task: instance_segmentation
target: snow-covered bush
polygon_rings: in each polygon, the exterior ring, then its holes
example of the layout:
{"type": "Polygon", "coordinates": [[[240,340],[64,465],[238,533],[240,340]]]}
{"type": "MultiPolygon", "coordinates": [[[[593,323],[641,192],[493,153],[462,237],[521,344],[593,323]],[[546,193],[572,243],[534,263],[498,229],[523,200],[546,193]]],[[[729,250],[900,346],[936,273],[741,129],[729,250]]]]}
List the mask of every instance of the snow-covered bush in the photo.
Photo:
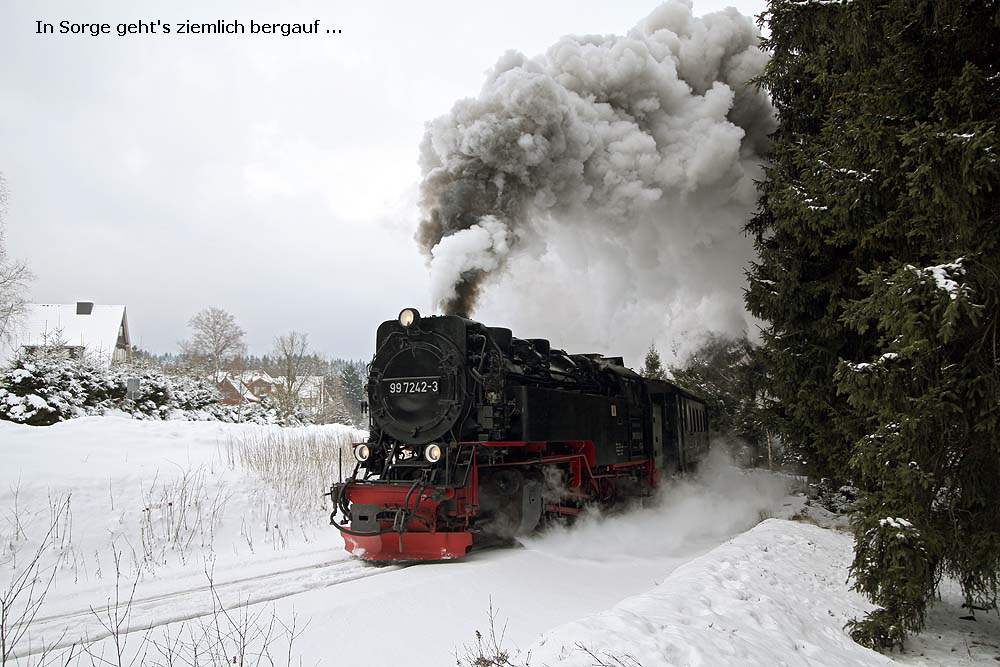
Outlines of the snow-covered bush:
{"type": "Polygon", "coordinates": [[[301,426],[311,423],[307,415],[300,412],[285,415],[271,399],[264,397],[257,403],[246,403],[236,406],[218,404],[194,413],[204,413],[206,416],[196,416],[191,418],[214,419],[223,421],[262,424],[276,424],[286,426],[301,426]]]}
{"type": "MultiPolygon", "coordinates": [[[[169,389],[173,404],[176,409],[188,411],[209,408],[220,404],[221,396],[218,390],[208,381],[202,378],[175,374],[169,376],[169,389]]],[[[160,371],[153,374],[163,375],[160,371]]]]}
{"type": "Polygon", "coordinates": [[[855,487],[849,484],[841,484],[829,478],[822,478],[819,482],[813,485],[813,498],[808,503],[814,502],[831,513],[842,515],[849,514],[854,510],[860,491],[855,487]]]}
{"type": "Polygon", "coordinates": [[[108,398],[111,392],[106,380],[98,369],[85,360],[71,360],[60,355],[44,353],[35,355],[22,355],[0,373],[0,419],[35,425],[45,425],[86,414],[88,409],[108,398]]]}
{"type": "Polygon", "coordinates": [[[188,412],[206,411],[210,413],[219,408],[226,407],[221,405],[221,394],[210,382],[202,378],[178,374],[167,374],[154,368],[143,366],[124,365],[115,367],[106,371],[115,389],[112,402],[107,408],[118,409],[138,417],[167,418],[177,411],[188,412]],[[129,379],[139,379],[139,388],[135,397],[131,399],[127,398],[126,387],[129,379]]]}
{"type": "Polygon", "coordinates": [[[210,380],[188,375],[172,374],[147,366],[126,365],[109,368],[97,365],[86,359],[72,359],[59,352],[43,352],[18,357],[7,367],[0,370],[0,419],[32,425],[49,425],[74,417],[104,414],[112,410],[126,413],[138,419],[182,419],[298,425],[308,421],[301,415],[282,418],[276,407],[266,401],[238,406],[223,405],[221,395],[210,380]],[[134,378],[139,380],[138,392],[132,399],[127,396],[127,381],[134,378]]]}

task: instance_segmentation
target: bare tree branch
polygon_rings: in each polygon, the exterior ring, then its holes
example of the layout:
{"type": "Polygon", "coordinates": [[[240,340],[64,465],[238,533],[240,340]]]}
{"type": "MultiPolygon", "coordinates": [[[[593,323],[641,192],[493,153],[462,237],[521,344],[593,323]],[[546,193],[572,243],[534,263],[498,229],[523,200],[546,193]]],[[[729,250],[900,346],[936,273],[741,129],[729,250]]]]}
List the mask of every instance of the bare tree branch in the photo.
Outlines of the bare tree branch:
{"type": "Polygon", "coordinates": [[[316,376],[319,371],[317,357],[309,352],[308,339],[307,334],[293,331],[285,335],[276,337],[272,353],[275,365],[281,373],[277,395],[280,409],[287,415],[294,413],[301,405],[302,392],[312,376],[316,376]]]}
{"type": "Polygon", "coordinates": [[[0,173],[0,342],[11,343],[14,339],[18,324],[25,314],[27,309],[26,290],[33,277],[26,263],[9,257],[5,247],[3,221],[6,211],[7,192],[4,177],[0,173]]]}
{"type": "Polygon", "coordinates": [[[217,374],[230,362],[246,352],[245,331],[237,324],[233,315],[217,307],[211,307],[202,310],[190,319],[189,326],[192,330],[192,337],[180,344],[182,353],[193,361],[205,363],[217,374]]]}

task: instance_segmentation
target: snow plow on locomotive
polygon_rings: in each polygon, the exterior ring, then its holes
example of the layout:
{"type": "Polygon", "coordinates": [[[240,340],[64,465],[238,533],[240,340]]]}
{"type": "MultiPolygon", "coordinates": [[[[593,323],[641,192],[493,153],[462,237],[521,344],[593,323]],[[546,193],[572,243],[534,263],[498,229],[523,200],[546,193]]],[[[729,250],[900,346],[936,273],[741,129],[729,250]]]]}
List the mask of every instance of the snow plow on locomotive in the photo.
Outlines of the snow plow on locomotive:
{"type": "Polygon", "coordinates": [[[329,492],[335,506],[330,521],[342,532],[347,550],[368,561],[446,560],[463,557],[474,544],[490,537],[510,537],[531,532],[545,517],[578,515],[588,503],[605,503],[651,493],[661,477],[694,467],[708,451],[707,419],[703,402],[669,382],[645,379],[623,366],[622,358],[571,354],[550,347],[548,340],[514,338],[509,329],[492,327],[454,315],[422,318],[414,308],[379,326],[367,386],[371,427],[369,441],[353,446],[357,463],[347,480],[333,484],[329,492]]]}

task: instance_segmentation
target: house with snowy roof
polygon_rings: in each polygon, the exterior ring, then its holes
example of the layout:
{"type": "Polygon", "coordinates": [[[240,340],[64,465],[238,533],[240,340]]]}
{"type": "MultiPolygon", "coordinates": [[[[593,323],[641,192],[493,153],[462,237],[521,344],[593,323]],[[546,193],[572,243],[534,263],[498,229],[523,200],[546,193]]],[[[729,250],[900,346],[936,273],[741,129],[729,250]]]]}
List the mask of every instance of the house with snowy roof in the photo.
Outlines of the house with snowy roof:
{"type": "Polygon", "coordinates": [[[300,397],[305,407],[315,412],[320,411],[329,400],[329,395],[326,384],[325,377],[321,375],[312,375],[306,377],[299,392],[300,397]]]}
{"type": "Polygon", "coordinates": [[[127,360],[131,344],[125,305],[111,305],[97,304],[91,301],[79,301],[72,304],[28,304],[25,315],[14,326],[10,341],[0,344],[0,362],[5,362],[23,352],[32,353],[44,348],[56,348],[64,350],[72,358],[88,358],[95,362],[109,366],[127,360]]]}
{"type": "MultiPolygon", "coordinates": [[[[242,372],[232,371],[221,371],[210,375],[223,397],[223,403],[231,405],[257,402],[266,397],[274,397],[282,391],[287,381],[285,376],[273,376],[263,370],[247,370],[242,372]]],[[[298,377],[296,383],[298,397],[303,408],[317,413],[328,402],[329,395],[324,376],[318,375],[298,377]]]]}
{"type": "Polygon", "coordinates": [[[222,394],[224,404],[235,405],[246,403],[258,402],[261,398],[272,395],[276,392],[279,382],[264,370],[248,370],[243,372],[233,371],[220,371],[210,375],[216,386],[222,394]]]}
{"type": "Polygon", "coordinates": [[[214,375],[214,380],[216,387],[222,396],[222,403],[228,405],[238,405],[246,403],[257,403],[260,399],[251,390],[236,377],[224,372],[220,372],[214,375]]]}
{"type": "Polygon", "coordinates": [[[251,370],[243,372],[239,375],[240,381],[255,395],[260,398],[275,395],[281,382],[265,371],[261,370],[251,370]]]}

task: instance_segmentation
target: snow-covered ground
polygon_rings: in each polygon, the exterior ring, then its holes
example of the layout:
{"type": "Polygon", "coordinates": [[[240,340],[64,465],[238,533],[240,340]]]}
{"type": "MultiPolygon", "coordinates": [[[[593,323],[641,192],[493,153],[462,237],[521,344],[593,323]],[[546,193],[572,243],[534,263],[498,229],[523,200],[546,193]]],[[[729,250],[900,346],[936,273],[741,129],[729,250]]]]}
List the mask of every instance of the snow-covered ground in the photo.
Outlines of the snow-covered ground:
{"type": "Polygon", "coordinates": [[[565,667],[592,667],[595,656],[612,665],[614,657],[623,661],[622,667],[684,665],[744,666],[749,665],[821,665],[825,667],[910,664],[953,666],[996,663],[1000,658],[1000,622],[984,615],[975,634],[948,620],[967,615],[951,597],[932,617],[931,630],[915,640],[906,655],[884,656],[855,644],[843,630],[846,623],[872,609],[871,605],[845,585],[845,574],[852,557],[852,539],[845,534],[805,523],[770,519],[703,556],[675,569],[657,588],[628,599],[608,610],[548,631],[532,648],[532,663],[565,667]]]}
{"type": "Polygon", "coordinates": [[[81,664],[99,663],[165,665],[254,663],[266,651],[262,664],[453,665],[480,630],[488,643],[493,609],[493,627],[515,663],[558,666],[757,665],[951,665],[998,664],[1000,627],[995,614],[970,624],[952,596],[933,611],[928,632],[912,641],[907,655],[882,656],[852,643],[842,626],[870,607],[845,581],[852,543],[848,534],[779,518],[803,512],[803,498],[788,495],[788,479],[759,472],[745,473],[723,465],[710,466],[700,479],[673,483],[651,504],[611,516],[588,516],[571,528],[552,529],[513,548],[478,552],[459,562],[378,568],[349,558],[327,518],[329,509],[320,495],[337,472],[337,450],[363,434],[334,426],[295,429],[202,422],[152,422],[108,417],[79,419],[45,428],[0,423],[0,596],[17,573],[25,571],[49,527],[55,526],[41,557],[43,585],[48,565],[59,562],[52,586],[15,651],[23,665],[42,663],[44,647],[61,647],[47,657],[62,657],[75,645],[81,664]]]}
{"type": "MultiPolygon", "coordinates": [[[[290,428],[214,422],[143,421],[122,417],[86,417],[42,428],[0,422],[0,592],[38,556],[39,591],[52,574],[51,587],[15,654],[37,651],[46,646],[66,646],[111,635],[100,612],[114,599],[133,600],[126,625],[137,628],[204,616],[218,606],[237,607],[248,598],[261,601],[313,589],[319,576],[325,582],[369,575],[369,569],[343,555],[342,540],[328,524],[328,506],[322,494],[339,473],[340,451],[344,450],[344,468],[350,465],[349,443],[366,438],[366,433],[341,426],[290,428]]],[[[19,614],[30,597],[25,592],[15,606],[19,614]]]]}

